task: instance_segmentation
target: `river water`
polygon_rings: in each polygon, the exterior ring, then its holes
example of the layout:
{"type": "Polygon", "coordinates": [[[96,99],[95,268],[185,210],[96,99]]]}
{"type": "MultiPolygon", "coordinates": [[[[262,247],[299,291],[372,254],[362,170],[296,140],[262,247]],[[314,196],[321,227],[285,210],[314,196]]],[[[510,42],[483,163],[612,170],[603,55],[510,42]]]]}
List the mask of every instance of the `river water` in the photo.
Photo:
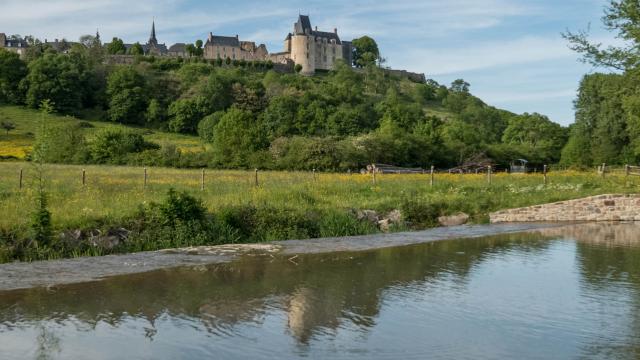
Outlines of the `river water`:
{"type": "Polygon", "coordinates": [[[378,250],[300,255],[246,256],[227,264],[196,266],[116,277],[101,281],[50,288],[0,292],[0,359],[286,359],[291,358],[330,359],[481,359],[514,358],[535,359],[610,358],[633,359],[640,357],[640,225],[595,224],[462,240],[451,240],[378,250]]]}

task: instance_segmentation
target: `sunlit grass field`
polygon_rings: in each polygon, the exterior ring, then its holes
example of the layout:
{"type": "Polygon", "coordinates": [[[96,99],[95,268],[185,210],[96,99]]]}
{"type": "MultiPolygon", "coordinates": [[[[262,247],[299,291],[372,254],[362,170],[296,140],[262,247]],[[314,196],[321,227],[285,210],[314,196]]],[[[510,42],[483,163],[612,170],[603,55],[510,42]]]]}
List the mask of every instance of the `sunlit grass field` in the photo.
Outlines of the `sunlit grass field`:
{"type": "MultiPolygon", "coordinates": [[[[188,192],[201,199],[208,209],[213,212],[228,206],[249,204],[277,208],[289,208],[297,211],[371,209],[384,212],[399,208],[404,201],[438,202],[447,204],[444,213],[465,211],[471,214],[476,222],[486,221],[488,213],[492,211],[606,193],[633,193],[640,191],[640,178],[626,177],[622,174],[608,174],[604,179],[595,173],[568,171],[550,172],[546,187],[541,174],[494,174],[490,185],[486,175],[436,174],[433,188],[428,174],[402,175],[378,174],[375,185],[371,175],[351,174],[332,174],[304,172],[258,172],[258,186],[255,186],[255,171],[205,171],[205,185],[202,191],[202,171],[161,168],[149,168],[146,188],[144,184],[144,168],[131,167],[45,165],[46,188],[50,198],[49,207],[52,213],[55,229],[80,228],[102,224],[115,224],[133,216],[139,207],[150,202],[161,202],[170,188],[188,192]],[[86,186],[82,185],[82,169],[86,169],[86,186]]],[[[35,169],[32,164],[20,162],[0,162],[0,229],[26,229],[35,201],[35,169]],[[23,169],[23,188],[19,190],[19,173],[23,169]]]]}
{"type": "MultiPolygon", "coordinates": [[[[67,122],[76,123],[83,121],[74,117],[51,114],[47,116],[35,110],[14,106],[0,106],[0,121],[8,121],[16,125],[16,129],[12,130],[8,134],[0,128],[0,157],[11,157],[23,159],[31,152],[39,124],[43,117],[47,124],[55,125],[67,122]]],[[[163,146],[169,144],[173,145],[182,152],[204,152],[207,146],[196,136],[192,136],[138,128],[102,121],[85,121],[93,126],[84,130],[88,140],[99,130],[109,128],[127,129],[141,132],[146,140],[163,146]]]]}

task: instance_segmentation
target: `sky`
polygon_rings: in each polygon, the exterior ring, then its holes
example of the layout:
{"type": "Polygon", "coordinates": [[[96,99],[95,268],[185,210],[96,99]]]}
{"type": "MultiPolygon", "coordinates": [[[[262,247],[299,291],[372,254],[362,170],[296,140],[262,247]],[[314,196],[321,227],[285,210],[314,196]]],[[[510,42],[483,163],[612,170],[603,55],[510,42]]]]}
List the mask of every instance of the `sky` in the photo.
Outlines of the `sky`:
{"type": "Polygon", "coordinates": [[[471,84],[471,91],[488,104],[518,113],[538,112],[563,125],[574,122],[573,102],[580,80],[585,74],[608,69],[596,69],[578,61],[579,56],[570,50],[560,34],[567,30],[576,31],[590,28],[593,39],[606,44],[614,42],[614,36],[603,29],[600,19],[607,0],[401,0],[389,1],[339,0],[307,1],[277,0],[272,1],[246,0],[225,1],[215,0],[0,0],[0,31],[9,34],[33,35],[39,38],[77,40],[82,34],[93,34],[98,28],[104,41],[116,36],[128,42],[147,42],[152,21],[155,17],[158,41],[170,45],[176,42],[193,42],[197,39],[205,39],[209,32],[220,35],[239,35],[241,39],[266,44],[270,52],[282,52],[284,37],[291,31],[299,13],[311,15],[312,26],[327,31],[337,28],[341,38],[346,41],[366,34],[376,39],[387,66],[423,73],[445,85],[461,77],[471,84]]]}

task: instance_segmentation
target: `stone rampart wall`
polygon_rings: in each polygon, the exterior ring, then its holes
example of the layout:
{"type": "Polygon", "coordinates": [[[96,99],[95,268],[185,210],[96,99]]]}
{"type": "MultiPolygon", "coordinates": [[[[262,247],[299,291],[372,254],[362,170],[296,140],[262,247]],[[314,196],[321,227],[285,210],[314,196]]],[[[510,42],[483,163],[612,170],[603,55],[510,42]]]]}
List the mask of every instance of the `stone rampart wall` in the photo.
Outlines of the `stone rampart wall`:
{"type": "Polygon", "coordinates": [[[567,222],[572,221],[640,221],[640,195],[601,195],[597,196],[528,207],[501,211],[490,214],[491,223],[514,222],[559,222],[563,221],[567,222]]]}

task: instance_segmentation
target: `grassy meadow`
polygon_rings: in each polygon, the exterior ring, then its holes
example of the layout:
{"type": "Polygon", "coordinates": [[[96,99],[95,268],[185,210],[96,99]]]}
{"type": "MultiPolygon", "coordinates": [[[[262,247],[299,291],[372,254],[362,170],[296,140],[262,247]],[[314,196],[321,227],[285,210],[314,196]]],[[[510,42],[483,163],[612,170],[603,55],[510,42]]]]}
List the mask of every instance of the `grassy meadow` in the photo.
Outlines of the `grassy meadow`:
{"type": "MultiPolygon", "coordinates": [[[[374,186],[371,175],[317,173],[315,179],[311,172],[258,172],[259,186],[255,187],[255,173],[251,171],[220,171],[206,170],[205,175],[205,189],[201,190],[202,170],[184,170],[164,168],[148,168],[148,185],[144,188],[144,168],[96,166],[45,165],[46,188],[50,198],[49,205],[55,229],[85,228],[105,224],[117,224],[131,217],[141,205],[162,201],[170,188],[187,192],[200,199],[209,211],[215,212],[228,207],[247,205],[293,210],[298,212],[319,211],[348,211],[352,209],[372,209],[382,212],[399,209],[411,212],[411,204],[440,204],[435,215],[445,215],[461,211],[471,214],[476,222],[486,221],[488,213],[496,210],[569,199],[604,193],[636,193],[640,186],[640,178],[625,178],[623,174],[610,174],[604,179],[594,173],[568,171],[550,172],[546,187],[540,174],[494,174],[490,185],[485,175],[435,174],[435,186],[430,186],[429,175],[378,175],[374,186]],[[86,169],[86,186],[82,185],[82,169],[86,169]]],[[[0,165],[0,231],[26,231],[35,201],[34,182],[35,168],[29,163],[3,161],[0,165]],[[24,188],[19,190],[19,173],[22,168],[24,175],[24,188]]]]}
{"type": "Polygon", "coordinates": [[[182,152],[200,152],[205,151],[207,145],[196,136],[186,135],[132,127],[110,122],[100,121],[84,121],[71,116],[63,116],[55,114],[43,115],[40,111],[17,106],[5,106],[0,106],[0,121],[8,121],[16,125],[16,129],[11,130],[8,134],[0,128],[0,158],[11,158],[24,159],[32,150],[38,126],[43,118],[49,124],[59,124],[67,122],[72,122],[76,123],[83,122],[90,125],[84,130],[88,139],[99,130],[107,128],[127,129],[139,130],[146,140],[162,146],[169,144],[173,145],[182,152]]]}

